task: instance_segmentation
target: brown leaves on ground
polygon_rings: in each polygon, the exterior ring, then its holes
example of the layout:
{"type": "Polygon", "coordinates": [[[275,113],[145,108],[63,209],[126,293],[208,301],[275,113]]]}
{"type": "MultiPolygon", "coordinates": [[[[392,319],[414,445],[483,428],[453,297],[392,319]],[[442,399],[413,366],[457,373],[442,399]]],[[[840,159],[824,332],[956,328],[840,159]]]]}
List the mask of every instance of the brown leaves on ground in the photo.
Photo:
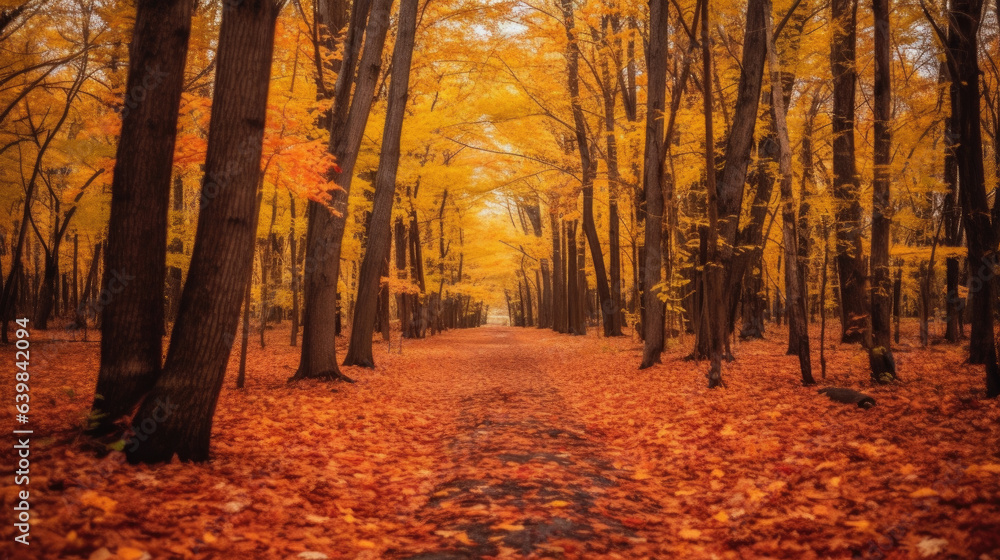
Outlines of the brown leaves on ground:
{"type": "MultiPolygon", "coordinates": [[[[704,364],[682,360],[690,340],[666,353],[663,366],[637,371],[640,348],[634,340],[567,336],[536,329],[482,328],[405,342],[402,354],[376,346],[377,370],[348,369],[358,384],[284,383],[297,364],[296,349],[287,346],[287,331],[271,332],[267,349],[251,348],[247,390],[236,391],[228,379],[215,418],[212,463],[132,467],[116,451],[98,460],[79,434],[93,394],[98,344],[33,340],[31,493],[33,522],[30,549],[12,544],[11,525],[3,525],[1,550],[13,558],[141,559],[146,558],[382,558],[437,559],[493,557],[638,558],[1000,558],[1000,405],[982,399],[982,369],[963,365],[958,347],[897,348],[902,384],[870,387],[863,351],[846,345],[831,352],[828,384],[864,390],[879,401],[871,411],[837,403],[799,384],[796,357],[784,355],[783,333],[733,348],[739,360],[725,366],[726,390],[707,390],[704,364]]],[[[5,509],[11,511],[15,486],[3,487],[5,509]]],[[[12,362],[12,351],[5,347],[0,358],[12,362]]],[[[8,396],[12,379],[0,382],[8,396]]]]}

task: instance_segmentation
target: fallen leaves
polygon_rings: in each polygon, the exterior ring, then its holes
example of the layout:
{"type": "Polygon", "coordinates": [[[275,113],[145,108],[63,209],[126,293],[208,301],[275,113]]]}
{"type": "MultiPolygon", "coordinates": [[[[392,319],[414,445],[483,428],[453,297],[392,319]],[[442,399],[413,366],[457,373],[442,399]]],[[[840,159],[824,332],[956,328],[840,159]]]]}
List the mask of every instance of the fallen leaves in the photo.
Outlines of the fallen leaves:
{"type": "Polygon", "coordinates": [[[828,350],[832,383],[873,391],[881,406],[866,412],[832,403],[797,385],[794,358],[784,356],[780,339],[741,344],[726,371],[728,390],[708,391],[678,348],[662,365],[639,372],[634,367],[639,350],[633,340],[566,336],[526,329],[478,329],[410,342],[401,356],[376,346],[377,370],[350,371],[358,385],[284,384],[297,359],[284,330],[270,333],[266,351],[251,347],[248,388],[242,392],[224,388],[216,420],[211,464],[130,467],[116,451],[101,460],[69,440],[90,402],[97,344],[68,344],[65,360],[51,365],[37,387],[39,402],[51,402],[39,431],[58,435],[39,447],[39,492],[33,505],[41,520],[36,541],[43,558],[111,560],[242,558],[369,559],[458,551],[472,557],[521,558],[531,554],[576,558],[607,557],[750,558],[863,557],[876,546],[890,557],[974,558],[1000,550],[1000,465],[994,452],[1000,445],[1000,406],[984,399],[977,408],[960,405],[967,394],[980,389],[981,373],[961,365],[958,350],[900,350],[897,355],[908,382],[886,388],[858,385],[866,375],[851,346],[828,350]]]}

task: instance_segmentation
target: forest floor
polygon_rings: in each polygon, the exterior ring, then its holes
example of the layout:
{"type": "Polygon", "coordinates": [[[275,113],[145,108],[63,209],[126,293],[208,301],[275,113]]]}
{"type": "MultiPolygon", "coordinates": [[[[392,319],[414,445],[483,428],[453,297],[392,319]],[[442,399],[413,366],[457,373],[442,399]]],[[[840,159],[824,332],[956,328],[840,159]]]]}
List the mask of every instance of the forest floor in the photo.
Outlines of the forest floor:
{"type": "MultiPolygon", "coordinates": [[[[832,401],[799,383],[796,358],[784,355],[784,331],[773,330],[765,341],[740,343],[733,350],[739,360],[725,366],[726,390],[707,390],[704,363],[685,361],[690,339],[669,348],[662,365],[639,372],[640,345],[634,338],[571,337],[546,330],[494,327],[451,332],[398,346],[376,345],[377,370],[346,368],[357,384],[286,383],[298,362],[285,327],[268,331],[266,349],[251,341],[247,388],[234,390],[236,351],[215,416],[211,463],[129,467],[117,451],[98,459],[80,434],[92,397],[98,361],[98,343],[50,340],[66,333],[32,333],[31,547],[13,544],[11,523],[0,524],[2,558],[129,559],[160,558],[321,559],[325,558],[439,560],[471,558],[971,558],[1000,560],[1000,402],[983,400],[983,370],[963,365],[959,347],[900,345],[895,352],[903,382],[883,388],[870,385],[865,356],[857,347],[830,345],[827,385],[850,387],[873,394],[879,404],[870,411],[832,401]]],[[[11,513],[14,503],[11,445],[3,444],[3,508],[11,513]]],[[[0,363],[13,364],[13,347],[2,347],[0,363]]],[[[3,395],[13,395],[11,374],[0,380],[3,395]]]]}

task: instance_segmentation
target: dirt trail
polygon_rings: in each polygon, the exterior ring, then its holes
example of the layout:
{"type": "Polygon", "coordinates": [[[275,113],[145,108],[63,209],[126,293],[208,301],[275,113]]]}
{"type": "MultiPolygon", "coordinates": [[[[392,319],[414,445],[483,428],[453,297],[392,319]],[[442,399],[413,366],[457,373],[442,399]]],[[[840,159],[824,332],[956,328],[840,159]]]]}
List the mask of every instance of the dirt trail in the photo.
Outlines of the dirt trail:
{"type": "Polygon", "coordinates": [[[460,410],[455,431],[457,437],[446,446],[456,470],[434,488],[428,503],[415,514],[417,524],[436,526],[439,535],[460,534],[457,546],[412,555],[400,550],[390,553],[415,560],[471,558],[515,551],[520,555],[583,554],[619,552],[628,556],[634,547],[646,547],[648,536],[637,530],[637,513],[655,511],[657,505],[646,495],[650,488],[613,465],[605,442],[589,433],[576,413],[566,402],[547,371],[560,357],[532,345],[540,333],[522,329],[482,328],[451,339],[462,353],[449,364],[454,384],[453,401],[447,404],[460,410]],[[613,499],[625,494],[629,500],[613,499]]]}

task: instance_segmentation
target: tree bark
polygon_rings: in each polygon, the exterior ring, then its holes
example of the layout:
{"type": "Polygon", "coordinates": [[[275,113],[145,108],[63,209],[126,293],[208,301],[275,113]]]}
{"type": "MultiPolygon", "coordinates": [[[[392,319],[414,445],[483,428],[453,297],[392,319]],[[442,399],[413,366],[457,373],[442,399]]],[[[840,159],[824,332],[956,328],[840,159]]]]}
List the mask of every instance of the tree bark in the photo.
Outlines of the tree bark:
{"type": "Polygon", "coordinates": [[[968,249],[968,261],[970,276],[970,303],[972,314],[972,327],[970,335],[970,362],[986,365],[986,393],[989,398],[1000,396],[1000,366],[997,362],[997,352],[994,334],[994,318],[995,306],[993,284],[997,242],[986,189],[980,122],[980,98],[977,32],[982,14],[983,0],[953,0],[949,12],[949,28],[947,36],[947,52],[951,74],[950,97],[953,123],[956,128],[957,144],[955,148],[960,188],[959,192],[968,249]]]}
{"type": "Polygon", "coordinates": [[[616,336],[613,317],[614,311],[608,279],[593,212],[593,183],[596,170],[596,163],[591,156],[579,91],[579,67],[580,49],[576,35],[572,0],[560,0],[564,19],[564,25],[568,43],[566,56],[568,73],[568,86],[576,136],[576,142],[580,157],[582,172],[583,217],[582,224],[593,262],[597,290],[600,300],[604,336],[616,336]]]}
{"type": "Polygon", "coordinates": [[[708,255],[705,268],[705,311],[703,319],[707,322],[709,337],[709,349],[710,367],[708,375],[708,388],[723,386],[722,369],[723,348],[726,335],[725,312],[726,307],[722,298],[723,278],[723,265],[720,254],[719,193],[716,182],[713,122],[713,99],[712,90],[709,86],[713,63],[709,33],[709,0],[702,0],[701,29],[703,72],[702,79],[705,86],[703,94],[703,109],[705,121],[705,177],[709,223],[707,241],[708,255]]]}
{"type": "MultiPolygon", "coordinates": [[[[389,16],[392,0],[374,0],[364,38],[364,47],[355,80],[353,64],[349,65],[347,53],[337,81],[331,120],[329,152],[337,159],[339,167],[329,177],[339,187],[330,192],[331,200],[328,206],[311,203],[309,209],[309,231],[307,235],[307,261],[304,269],[305,291],[305,308],[301,362],[293,379],[316,378],[335,380],[350,380],[340,372],[337,362],[335,341],[339,314],[337,293],[340,268],[340,256],[348,209],[348,200],[355,163],[372,102],[381,67],[381,56],[389,23],[389,16]],[[355,84],[353,99],[350,94],[352,80],[355,84]]],[[[358,1],[352,9],[352,17],[345,44],[353,62],[365,18],[366,2],[358,1]]]]}
{"type": "Polygon", "coordinates": [[[102,287],[112,295],[102,309],[101,362],[92,411],[90,433],[97,435],[113,431],[115,422],[132,411],[145,393],[151,389],[161,371],[164,318],[163,292],[165,279],[167,226],[173,156],[186,57],[195,2],[191,0],[140,0],[137,5],[125,92],[126,96],[111,188],[112,195],[102,287]]]}
{"type": "Polygon", "coordinates": [[[568,333],[568,324],[566,302],[566,282],[564,276],[564,263],[562,255],[560,230],[562,225],[554,209],[550,209],[550,226],[552,238],[552,261],[553,265],[552,280],[552,327],[554,331],[561,333],[568,333]]]}
{"type": "Polygon", "coordinates": [[[783,225],[783,238],[785,261],[785,274],[789,321],[789,330],[795,332],[797,345],[795,349],[798,356],[803,385],[810,386],[815,384],[811,368],[811,361],[806,316],[806,309],[802,269],[798,264],[798,224],[793,193],[793,179],[791,163],[791,152],[782,91],[781,74],[771,23],[771,0],[764,0],[765,5],[764,9],[767,32],[768,62],[770,69],[771,112],[779,148],[779,167],[783,225]]]}
{"type": "Polygon", "coordinates": [[[156,429],[126,449],[129,462],[169,462],[176,453],[182,461],[208,461],[212,421],[239,319],[239,309],[252,268],[260,202],[259,193],[262,177],[260,165],[265,124],[276,21],[283,2],[271,0],[248,0],[224,5],[219,39],[213,101],[202,191],[202,203],[190,267],[163,371],[135,417],[136,427],[152,422],[156,429]]]}
{"type": "Polygon", "coordinates": [[[299,329],[300,311],[299,302],[300,280],[298,264],[298,250],[296,227],[296,203],[294,193],[289,192],[290,204],[291,223],[289,233],[289,256],[291,271],[291,293],[292,299],[290,343],[293,347],[297,345],[299,329]]]}
{"type": "Polygon", "coordinates": [[[831,20],[835,23],[833,27],[830,58],[833,81],[833,112],[832,116],[833,144],[833,195],[837,205],[835,226],[837,243],[836,258],[840,283],[841,305],[842,343],[864,343],[869,333],[869,302],[866,288],[866,263],[862,243],[863,235],[862,212],[855,158],[855,137],[856,41],[858,0],[831,0],[831,20]]]}
{"type": "Polygon", "coordinates": [[[375,178],[373,208],[370,222],[368,240],[360,271],[357,298],[349,347],[343,364],[375,368],[372,352],[372,336],[377,310],[377,302],[383,265],[389,255],[391,232],[391,219],[400,151],[401,134],[407,99],[409,78],[415,34],[418,0],[401,0],[397,35],[392,60],[392,74],[379,165],[375,178]]]}
{"type": "Polygon", "coordinates": [[[891,108],[891,66],[889,26],[889,0],[872,0],[874,19],[874,41],[873,136],[873,160],[872,231],[870,265],[871,283],[871,322],[873,347],[882,349],[891,356],[891,329],[892,289],[889,265],[890,227],[891,134],[890,130],[891,108]]]}
{"type": "MultiPolygon", "coordinates": [[[[764,62],[767,49],[766,42],[763,4],[762,0],[748,0],[746,16],[745,33],[737,100],[733,116],[733,123],[728,135],[723,166],[719,179],[719,235],[722,242],[721,259],[725,267],[723,297],[729,306],[728,329],[734,328],[735,311],[745,274],[750,265],[749,251],[736,251],[735,239],[740,228],[740,216],[742,211],[744,190],[756,123],[763,76],[764,62]]],[[[763,228],[763,215],[761,221],[750,225],[757,228],[763,228]]]]}
{"type": "Polygon", "coordinates": [[[662,261],[662,225],[664,214],[663,190],[664,172],[661,156],[665,132],[663,114],[665,107],[666,89],[668,27],[669,13],[667,0],[649,0],[650,20],[650,36],[646,54],[648,81],[643,185],[645,226],[644,243],[643,308],[642,322],[644,347],[640,370],[660,362],[664,344],[664,328],[665,304],[660,299],[660,289],[662,261]]]}

